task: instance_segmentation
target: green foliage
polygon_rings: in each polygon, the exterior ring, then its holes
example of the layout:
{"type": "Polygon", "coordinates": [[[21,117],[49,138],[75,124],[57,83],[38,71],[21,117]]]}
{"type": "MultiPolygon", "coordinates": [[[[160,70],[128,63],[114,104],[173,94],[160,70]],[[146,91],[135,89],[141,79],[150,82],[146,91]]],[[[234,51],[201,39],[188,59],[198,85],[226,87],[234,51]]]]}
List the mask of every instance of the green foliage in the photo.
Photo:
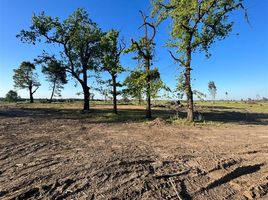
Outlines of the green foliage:
{"type": "MultiPolygon", "coordinates": [[[[121,92],[117,91],[118,87],[122,87],[122,86],[117,80],[117,76],[124,71],[124,69],[121,65],[120,61],[120,57],[123,52],[125,48],[124,43],[119,41],[119,31],[115,30],[111,30],[104,35],[101,42],[102,44],[102,54],[103,52],[102,60],[103,70],[108,72],[111,76],[111,78],[104,83],[108,84],[108,87],[111,88],[110,93],[114,95],[113,96],[114,112],[117,113],[117,99],[116,101],[117,95],[121,92]]],[[[106,91],[104,92],[105,100],[108,96],[106,91]]],[[[103,93],[102,89],[100,92],[103,93]]]]}
{"type": "Polygon", "coordinates": [[[65,68],[62,64],[57,61],[52,59],[48,61],[47,66],[43,65],[42,68],[42,74],[43,72],[46,76],[48,82],[50,82],[50,86],[52,90],[52,94],[51,97],[53,97],[54,93],[58,96],[60,97],[61,95],[61,90],[63,89],[63,85],[66,84],[67,84],[67,80],[65,68]]]}
{"type": "Polygon", "coordinates": [[[83,67],[86,67],[86,69],[96,69],[100,62],[101,48],[100,42],[103,34],[95,22],[90,19],[86,11],[82,9],[78,9],[66,19],[61,22],[60,23],[59,18],[53,18],[49,16],[46,16],[44,12],[38,15],[34,15],[32,19],[32,25],[29,31],[23,30],[21,32],[18,36],[22,41],[35,44],[36,40],[40,42],[43,37],[45,43],[54,43],[61,45],[63,48],[61,52],[63,57],[67,58],[70,63],[67,65],[68,71],[74,72],[78,77],[81,72],[83,67]]]}
{"type": "Polygon", "coordinates": [[[181,53],[182,55],[181,59],[182,63],[185,63],[185,59],[184,57],[188,47],[190,47],[192,52],[195,52],[196,50],[205,51],[207,56],[210,56],[208,51],[211,45],[217,40],[221,40],[226,38],[232,30],[234,22],[230,20],[229,13],[240,8],[244,9],[242,4],[243,0],[167,0],[169,1],[161,0],[152,0],[154,7],[153,11],[153,15],[157,16],[159,23],[164,20],[168,18],[172,19],[171,30],[171,40],[167,44],[168,46],[177,48],[177,53],[181,53]]]}
{"type": "Polygon", "coordinates": [[[130,96],[132,98],[139,99],[137,100],[141,101],[143,97],[142,98],[144,91],[145,93],[145,80],[144,73],[140,70],[138,70],[133,72],[128,76],[127,76],[123,84],[123,85],[127,88],[123,90],[123,94],[126,96],[130,96]]]}
{"type": "Polygon", "coordinates": [[[143,69],[144,67],[143,74],[145,74],[144,80],[146,81],[146,95],[147,103],[146,114],[146,118],[151,118],[151,107],[152,85],[151,81],[153,78],[151,72],[152,61],[153,59],[155,46],[154,39],[156,35],[156,29],[153,23],[148,22],[148,16],[144,15],[145,14],[141,11],[140,11],[143,21],[143,23],[141,27],[144,27],[144,36],[142,37],[137,41],[133,40],[134,39],[131,40],[132,44],[128,51],[129,52],[133,52],[137,54],[137,57],[133,58],[141,62],[143,69]],[[152,35],[150,38],[149,34],[149,30],[148,27],[152,29],[152,35]]]}
{"type": "Polygon", "coordinates": [[[151,96],[154,100],[155,99],[159,97],[158,94],[158,92],[161,90],[166,91],[170,91],[170,88],[166,86],[164,82],[162,80],[160,74],[158,70],[158,68],[156,68],[151,70],[150,69],[151,84],[150,93],[151,91],[151,96]]]}
{"type": "MultiPolygon", "coordinates": [[[[128,96],[135,99],[142,100],[144,95],[146,95],[146,85],[147,87],[146,79],[147,73],[141,70],[136,70],[131,73],[125,80],[123,84],[123,85],[127,88],[123,90],[123,93],[128,96]]],[[[150,70],[151,82],[151,87],[150,89],[152,98],[156,98],[158,97],[157,95],[158,93],[161,89],[166,90],[170,90],[163,82],[161,79],[160,74],[157,68],[150,70]]]]}
{"type": "Polygon", "coordinates": [[[21,99],[20,98],[17,93],[16,91],[12,90],[11,90],[6,94],[5,101],[12,102],[16,102],[19,100],[17,99],[21,99]]]}
{"type": "Polygon", "coordinates": [[[23,62],[22,62],[18,69],[14,69],[14,76],[13,74],[14,86],[15,88],[24,89],[29,89],[30,87],[32,88],[34,87],[39,88],[40,84],[37,80],[38,76],[37,73],[34,72],[35,68],[35,65],[30,62],[25,61],[23,62]]]}
{"type": "Polygon", "coordinates": [[[124,70],[120,63],[120,56],[122,53],[124,49],[124,45],[119,42],[119,31],[116,30],[112,30],[108,32],[102,37],[102,52],[103,54],[102,59],[103,69],[108,72],[112,75],[116,75],[123,72],[124,70]]]}
{"type": "Polygon", "coordinates": [[[179,62],[181,66],[185,68],[185,76],[180,84],[185,84],[184,86],[188,104],[187,117],[187,121],[193,121],[194,117],[193,92],[191,86],[191,70],[192,54],[198,50],[206,53],[206,57],[210,57],[209,48],[215,41],[225,39],[232,30],[234,22],[230,20],[229,15],[232,11],[239,9],[244,9],[242,2],[244,0],[152,0],[153,6],[154,6],[152,14],[158,18],[158,24],[167,18],[171,19],[171,24],[170,41],[166,43],[168,47],[175,48],[178,56],[174,56],[170,50],[170,53],[176,62],[179,62]]]}
{"type": "Polygon", "coordinates": [[[38,15],[34,15],[32,19],[32,25],[28,31],[22,30],[18,36],[23,42],[34,43],[43,41],[46,43],[59,45],[61,49],[58,55],[61,55],[60,60],[65,66],[65,70],[71,74],[81,85],[84,93],[84,110],[89,110],[89,89],[87,81],[88,77],[87,70],[99,70],[101,64],[102,54],[102,50],[101,39],[104,34],[97,25],[97,24],[90,19],[87,13],[84,9],[78,9],[66,19],[61,22],[58,17],[53,18],[44,14],[44,12],[38,15]]]}
{"type": "Polygon", "coordinates": [[[139,28],[144,27],[144,36],[138,39],[140,40],[136,41],[134,39],[130,40],[132,41],[131,45],[127,50],[126,48],[125,53],[129,53],[132,52],[136,54],[138,56],[133,57],[133,59],[137,60],[142,63],[145,67],[150,67],[150,63],[146,63],[149,62],[153,59],[155,52],[155,46],[154,39],[156,35],[156,29],[154,24],[148,21],[148,19],[149,17],[145,15],[144,14],[141,10],[140,12],[143,20],[143,25],[139,28]],[[151,36],[149,36],[150,32],[148,28],[150,28],[152,31],[151,36]]]}

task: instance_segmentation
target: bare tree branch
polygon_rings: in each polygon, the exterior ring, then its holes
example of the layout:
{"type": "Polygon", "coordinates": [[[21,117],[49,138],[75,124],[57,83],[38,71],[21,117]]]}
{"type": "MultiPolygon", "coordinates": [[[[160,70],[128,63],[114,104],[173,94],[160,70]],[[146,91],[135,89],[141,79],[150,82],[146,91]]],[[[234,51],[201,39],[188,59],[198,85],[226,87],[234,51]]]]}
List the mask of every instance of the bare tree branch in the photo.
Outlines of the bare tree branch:
{"type": "Polygon", "coordinates": [[[171,56],[175,61],[180,63],[181,65],[185,66],[185,63],[180,59],[174,56],[174,55],[170,50],[169,52],[171,56]]]}
{"type": "Polygon", "coordinates": [[[34,94],[36,92],[39,87],[39,86],[31,93],[34,94]]]}

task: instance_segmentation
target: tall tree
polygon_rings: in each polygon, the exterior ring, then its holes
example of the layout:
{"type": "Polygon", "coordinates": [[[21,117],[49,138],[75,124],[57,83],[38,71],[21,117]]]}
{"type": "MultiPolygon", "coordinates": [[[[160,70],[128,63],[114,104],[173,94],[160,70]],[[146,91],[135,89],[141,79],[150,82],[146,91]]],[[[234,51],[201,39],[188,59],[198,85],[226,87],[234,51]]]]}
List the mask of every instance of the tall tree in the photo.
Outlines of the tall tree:
{"type": "Polygon", "coordinates": [[[32,18],[32,25],[28,31],[22,30],[18,36],[22,41],[35,44],[43,39],[45,43],[58,45],[62,48],[59,53],[61,61],[64,63],[66,72],[70,73],[80,84],[83,90],[84,98],[84,110],[89,111],[89,99],[90,95],[88,83],[88,70],[96,70],[99,68],[101,60],[101,38],[103,34],[97,24],[90,19],[86,11],[82,9],[78,9],[66,19],[61,22],[57,17],[53,18],[44,14],[44,12],[39,15],[34,15],[32,18]]]}
{"type": "Polygon", "coordinates": [[[156,35],[156,29],[153,23],[148,22],[148,16],[144,15],[144,14],[141,10],[140,12],[142,17],[143,23],[141,27],[144,27],[144,36],[138,41],[136,41],[132,39],[132,45],[128,51],[136,52],[138,55],[137,59],[142,60],[145,69],[146,75],[146,97],[147,101],[146,112],[146,118],[150,118],[152,117],[151,110],[151,74],[152,58],[153,60],[155,46],[154,39],[156,35]],[[150,37],[148,28],[152,28],[152,34],[150,37]]]}
{"type": "Polygon", "coordinates": [[[35,68],[35,66],[34,64],[30,62],[25,61],[23,62],[22,62],[18,69],[14,69],[14,76],[13,74],[14,86],[15,88],[24,89],[29,89],[30,103],[32,103],[34,102],[33,95],[41,85],[37,80],[38,75],[34,72],[35,68]]]}
{"type": "Polygon", "coordinates": [[[51,104],[54,95],[61,96],[61,90],[63,89],[63,85],[67,83],[67,81],[65,67],[60,63],[56,60],[55,60],[52,59],[47,62],[47,65],[43,65],[42,68],[42,74],[43,72],[46,76],[48,82],[50,82],[51,91],[51,95],[49,101],[51,104]]]}
{"type": "Polygon", "coordinates": [[[103,60],[102,58],[103,64],[103,69],[108,72],[111,76],[111,80],[108,80],[113,89],[112,88],[113,100],[113,110],[116,115],[117,113],[117,97],[118,93],[116,88],[121,86],[121,85],[117,80],[117,78],[118,74],[122,73],[124,70],[120,63],[120,57],[123,52],[125,48],[125,47],[124,43],[120,43],[119,40],[119,31],[115,30],[111,30],[102,38],[103,52],[103,60]]]}
{"type": "Polygon", "coordinates": [[[185,90],[188,105],[187,114],[187,121],[193,121],[194,118],[193,93],[191,85],[192,55],[198,50],[205,51],[207,56],[211,56],[208,51],[211,45],[217,40],[221,40],[227,37],[231,31],[234,23],[229,18],[229,14],[233,11],[239,9],[244,9],[242,2],[244,0],[152,0],[154,6],[153,15],[158,16],[159,23],[168,18],[171,18],[171,41],[167,44],[169,47],[176,48],[177,57],[171,51],[170,53],[174,60],[179,63],[184,68],[185,90]]]}
{"type": "Polygon", "coordinates": [[[210,81],[208,84],[208,89],[210,93],[211,97],[212,95],[213,103],[215,103],[215,101],[216,93],[217,89],[214,81],[210,81]]]}

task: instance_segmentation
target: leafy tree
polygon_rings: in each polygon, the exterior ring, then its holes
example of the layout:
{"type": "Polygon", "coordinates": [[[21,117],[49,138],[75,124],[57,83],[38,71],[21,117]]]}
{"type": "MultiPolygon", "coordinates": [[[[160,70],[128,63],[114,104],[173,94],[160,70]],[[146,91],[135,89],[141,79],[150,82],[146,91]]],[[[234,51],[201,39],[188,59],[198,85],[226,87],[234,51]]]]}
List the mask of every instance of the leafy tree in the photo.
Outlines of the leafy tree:
{"type": "Polygon", "coordinates": [[[67,83],[66,73],[65,68],[62,64],[57,61],[52,59],[47,62],[47,66],[42,66],[42,73],[44,73],[46,75],[48,83],[49,82],[50,82],[50,86],[52,90],[49,102],[51,103],[54,95],[61,96],[61,90],[63,89],[63,85],[67,83]]]}
{"type": "Polygon", "coordinates": [[[132,72],[129,76],[128,75],[123,83],[123,85],[127,88],[123,90],[124,97],[125,96],[129,96],[132,98],[138,99],[140,105],[141,103],[143,98],[144,86],[144,81],[145,79],[141,76],[143,76],[143,72],[141,70],[137,70],[137,71],[132,72]]]}
{"type": "Polygon", "coordinates": [[[152,99],[158,98],[159,96],[158,97],[158,93],[160,90],[167,91],[171,91],[169,87],[168,88],[162,80],[160,74],[158,70],[158,68],[153,68],[155,69],[151,70],[150,74],[151,80],[151,86],[150,90],[152,99]]]}
{"type": "Polygon", "coordinates": [[[29,91],[30,99],[30,103],[32,103],[34,102],[33,95],[41,85],[37,80],[38,75],[34,72],[35,68],[35,65],[30,62],[25,61],[23,62],[22,62],[18,69],[14,69],[14,73],[13,77],[14,83],[15,88],[24,89],[28,89],[29,91]]]}
{"type": "MultiPolygon", "coordinates": [[[[146,79],[147,73],[141,70],[137,70],[133,72],[125,79],[123,85],[127,88],[123,90],[124,94],[133,98],[138,99],[140,105],[143,98],[143,96],[147,94],[147,84],[146,79]]],[[[151,70],[150,77],[151,77],[150,94],[152,98],[157,98],[158,96],[157,97],[158,92],[162,89],[165,90],[169,90],[169,88],[165,85],[161,79],[160,74],[157,68],[151,70]]]]}
{"type": "Polygon", "coordinates": [[[5,100],[9,102],[17,102],[20,97],[19,97],[17,92],[13,90],[10,90],[6,95],[5,100]]]}
{"type": "Polygon", "coordinates": [[[221,40],[227,37],[231,31],[234,23],[229,18],[229,14],[233,11],[242,8],[243,10],[243,0],[152,0],[154,6],[153,15],[158,16],[159,23],[168,18],[171,18],[171,39],[167,44],[169,47],[176,48],[177,57],[171,51],[170,53],[174,60],[179,63],[184,69],[185,91],[187,98],[188,107],[187,112],[187,121],[193,121],[194,117],[193,114],[194,110],[193,103],[193,93],[191,85],[192,56],[197,50],[201,51],[205,51],[208,58],[210,55],[208,51],[211,45],[217,40],[221,40]]]}
{"type": "Polygon", "coordinates": [[[102,38],[103,52],[103,59],[102,57],[103,65],[103,69],[108,72],[111,76],[111,80],[108,80],[110,86],[112,86],[113,102],[113,110],[116,115],[117,113],[117,94],[118,96],[117,87],[123,86],[116,80],[118,75],[118,74],[122,73],[124,70],[120,63],[120,57],[123,52],[125,48],[124,44],[119,43],[119,31],[115,30],[111,30],[102,38]]]}
{"type": "Polygon", "coordinates": [[[156,35],[156,29],[154,25],[152,23],[148,22],[148,16],[146,16],[140,11],[143,20],[143,24],[142,27],[144,27],[144,36],[138,41],[136,41],[132,39],[132,44],[128,51],[129,52],[135,52],[138,54],[137,59],[142,61],[145,69],[145,74],[146,74],[145,78],[146,82],[146,95],[147,101],[146,114],[146,118],[151,118],[151,78],[152,80],[151,73],[151,68],[152,62],[155,46],[154,39],[156,35]],[[148,28],[152,28],[152,35],[150,38],[148,28]]]}
{"type": "Polygon", "coordinates": [[[61,22],[58,17],[54,18],[44,15],[44,12],[38,15],[34,15],[32,18],[32,25],[28,31],[22,30],[18,36],[23,42],[33,43],[40,42],[43,38],[45,43],[59,45],[61,49],[58,55],[61,55],[60,60],[64,64],[66,72],[70,73],[80,84],[83,90],[84,100],[84,110],[89,111],[89,95],[90,97],[88,82],[88,70],[98,70],[101,62],[101,38],[103,35],[102,31],[98,28],[97,24],[90,19],[86,11],[82,9],[78,9],[66,19],[61,22]]]}
{"type": "Polygon", "coordinates": [[[214,81],[210,81],[208,84],[208,89],[210,93],[210,94],[212,97],[214,104],[215,102],[216,93],[217,89],[214,81]]]}

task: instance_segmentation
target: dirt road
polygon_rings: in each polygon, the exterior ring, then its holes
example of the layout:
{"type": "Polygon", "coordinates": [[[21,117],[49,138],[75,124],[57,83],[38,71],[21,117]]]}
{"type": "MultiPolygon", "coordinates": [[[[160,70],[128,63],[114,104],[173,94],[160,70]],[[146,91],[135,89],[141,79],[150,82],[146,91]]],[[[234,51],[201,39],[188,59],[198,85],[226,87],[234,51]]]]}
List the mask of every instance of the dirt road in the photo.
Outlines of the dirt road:
{"type": "Polygon", "coordinates": [[[64,114],[59,111],[12,109],[1,109],[0,116],[0,199],[155,199],[255,199],[268,198],[268,126],[248,125],[212,126],[197,127],[191,126],[183,126],[167,124],[158,119],[148,123],[112,123],[95,121],[91,118],[80,119],[64,114]]]}

